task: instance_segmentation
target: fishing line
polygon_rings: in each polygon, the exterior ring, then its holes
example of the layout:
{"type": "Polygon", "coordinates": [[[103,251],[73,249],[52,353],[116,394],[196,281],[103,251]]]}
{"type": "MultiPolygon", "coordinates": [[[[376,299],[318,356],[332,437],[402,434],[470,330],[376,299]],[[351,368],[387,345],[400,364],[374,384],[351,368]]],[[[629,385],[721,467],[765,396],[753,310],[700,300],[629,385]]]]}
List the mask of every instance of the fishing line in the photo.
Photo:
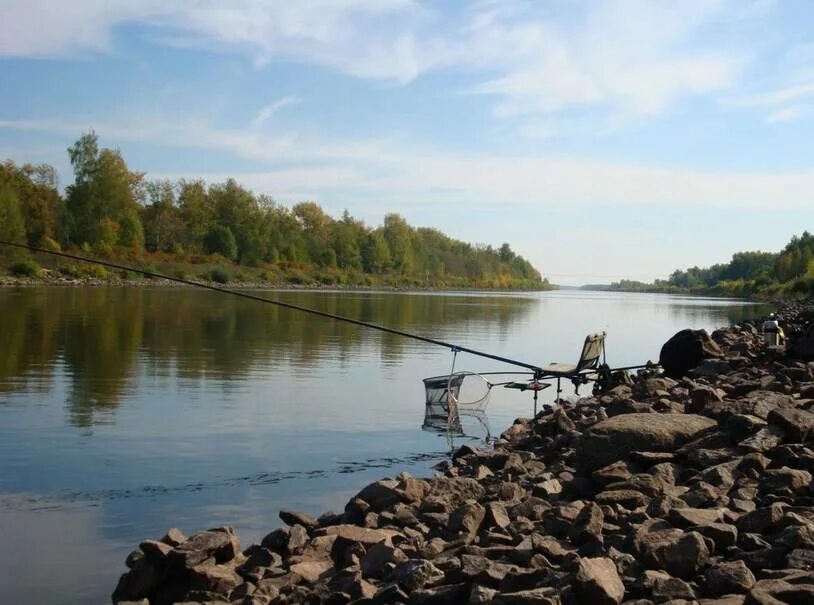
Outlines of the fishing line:
{"type": "Polygon", "coordinates": [[[48,250],[30,245],[0,240],[0,244],[21,249],[73,260],[141,274],[149,277],[161,279],[196,287],[233,295],[238,297],[270,304],[364,327],[396,335],[449,349],[454,353],[463,352],[531,370],[536,374],[542,374],[542,370],[539,366],[473,349],[436,339],[430,338],[396,329],[302,306],[245,292],[158,273],[112,262],[95,259],[59,251],[48,250]]]}

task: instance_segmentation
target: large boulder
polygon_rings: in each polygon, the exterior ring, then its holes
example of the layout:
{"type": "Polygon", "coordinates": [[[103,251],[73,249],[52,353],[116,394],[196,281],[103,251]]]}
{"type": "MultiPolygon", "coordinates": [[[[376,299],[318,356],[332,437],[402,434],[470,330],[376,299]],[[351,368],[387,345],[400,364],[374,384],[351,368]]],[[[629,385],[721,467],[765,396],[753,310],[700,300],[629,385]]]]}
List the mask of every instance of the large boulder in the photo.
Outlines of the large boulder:
{"type": "Polygon", "coordinates": [[[625,588],[619,576],[615,563],[610,558],[601,557],[597,558],[586,558],[580,559],[574,579],[574,590],[581,603],[589,603],[599,605],[618,605],[624,597],[625,588]]]}
{"type": "Polygon", "coordinates": [[[663,452],[671,452],[717,424],[715,420],[702,416],[686,414],[633,413],[615,416],[594,425],[582,437],[579,454],[579,464],[582,469],[589,472],[606,466],[619,460],[626,460],[634,451],[663,452]]]}
{"type": "Polygon", "coordinates": [[[814,360],[814,322],[808,322],[800,332],[793,337],[789,349],[789,353],[794,357],[806,360],[814,360]]]}
{"type": "Polygon", "coordinates": [[[697,367],[702,360],[723,357],[723,352],[705,330],[696,330],[686,329],[677,333],[664,344],[661,350],[659,362],[667,375],[673,378],[680,378],[686,376],[689,371],[697,367]]]}

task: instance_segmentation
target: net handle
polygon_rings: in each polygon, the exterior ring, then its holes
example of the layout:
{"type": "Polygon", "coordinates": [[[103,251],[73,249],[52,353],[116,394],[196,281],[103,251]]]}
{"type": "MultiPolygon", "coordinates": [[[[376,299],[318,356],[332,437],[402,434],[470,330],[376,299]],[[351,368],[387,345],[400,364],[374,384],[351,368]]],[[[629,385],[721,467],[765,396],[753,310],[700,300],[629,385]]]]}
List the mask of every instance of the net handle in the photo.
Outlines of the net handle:
{"type": "Polygon", "coordinates": [[[458,416],[457,409],[457,398],[452,393],[452,389],[451,385],[453,377],[458,351],[457,349],[453,349],[453,357],[451,369],[448,377],[447,392],[447,424],[449,428],[458,416]]]}

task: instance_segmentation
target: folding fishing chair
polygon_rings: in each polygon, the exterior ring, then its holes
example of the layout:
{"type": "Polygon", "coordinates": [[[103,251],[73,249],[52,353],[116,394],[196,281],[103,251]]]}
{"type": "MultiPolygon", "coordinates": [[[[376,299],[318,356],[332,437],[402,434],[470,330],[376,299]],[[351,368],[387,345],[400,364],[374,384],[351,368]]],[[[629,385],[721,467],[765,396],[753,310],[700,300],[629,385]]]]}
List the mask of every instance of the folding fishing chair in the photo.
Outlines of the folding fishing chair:
{"type": "Polygon", "coordinates": [[[576,364],[554,363],[542,368],[541,379],[556,378],[557,382],[557,392],[556,401],[559,401],[561,392],[561,379],[565,378],[571,380],[577,391],[581,384],[585,384],[595,375],[601,358],[605,365],[605,348],[604,344],[606,332],[600,333],[590,334],[586,337],[580,357],[576,364]]]}

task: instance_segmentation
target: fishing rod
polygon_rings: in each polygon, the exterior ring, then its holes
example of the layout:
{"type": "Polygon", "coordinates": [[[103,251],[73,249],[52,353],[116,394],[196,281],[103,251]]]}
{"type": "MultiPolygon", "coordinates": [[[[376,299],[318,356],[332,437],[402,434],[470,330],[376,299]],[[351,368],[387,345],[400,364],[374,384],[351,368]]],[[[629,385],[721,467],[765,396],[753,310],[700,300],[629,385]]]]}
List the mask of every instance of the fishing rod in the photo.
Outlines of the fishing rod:
{"type": "Polygon", "coordinates": [[[49,250],[29,245],[0,240],[0,245],[7,246],[73,260],[141,274],[149,277],[162,279],[187,285],[224,293],[243,298],[270,304],[364,327],[408,338],[430,344],[450,349],[454,353],[463,352],[531,370],[537,376],[542,376],[543,370],[539,366],[443,341],[384,326],[310,308],[237,290],[194,281],[107,261],[82,256],[64,252],[49,250]]]}

